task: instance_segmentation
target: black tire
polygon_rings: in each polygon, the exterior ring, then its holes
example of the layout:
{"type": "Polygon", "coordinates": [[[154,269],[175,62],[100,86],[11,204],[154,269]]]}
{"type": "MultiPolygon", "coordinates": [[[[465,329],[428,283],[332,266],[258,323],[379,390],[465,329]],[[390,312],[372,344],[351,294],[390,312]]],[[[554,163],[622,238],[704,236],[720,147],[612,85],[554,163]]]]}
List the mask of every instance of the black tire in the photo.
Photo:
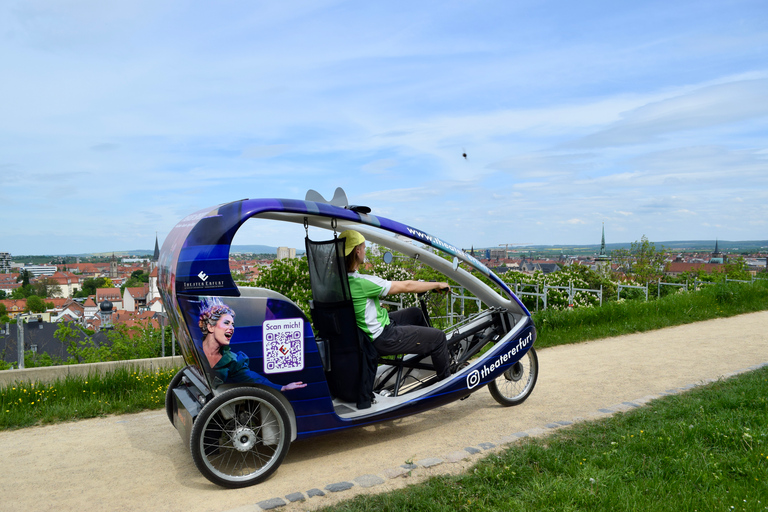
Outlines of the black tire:
{"type": "Polygon", "coordinates": [[[193,459],[199,471],[211,482],[227,488],[239,488],[256,484],[266,479],[277,469],[288,452],[291,438],[291,426],[289,414],[281,401],[267,390],[250,387],[240,387],[225,391],[208,402],[194,421],[191,434],[190,447],[193,459]]]}
{"type": "Polygon", "coordinates": [[[504,406],[513,406],[518,405],[525,401],[531,393],[537,381],[539,367],[537,355],[533,346],[521,359],[498,377],[487,385],[492,396],[498,403],[504,406]]]}
{"type": "Polygon", "coordinates": [[[175,402],[175,398],[173,392],[173,388],[177,387],[183,377],[183,373],[186,367],[177,372],[171,380],[167,389],[166,393],[165,402],[165,406],[168,417],[171,424],[174,424],[175,402]]]}

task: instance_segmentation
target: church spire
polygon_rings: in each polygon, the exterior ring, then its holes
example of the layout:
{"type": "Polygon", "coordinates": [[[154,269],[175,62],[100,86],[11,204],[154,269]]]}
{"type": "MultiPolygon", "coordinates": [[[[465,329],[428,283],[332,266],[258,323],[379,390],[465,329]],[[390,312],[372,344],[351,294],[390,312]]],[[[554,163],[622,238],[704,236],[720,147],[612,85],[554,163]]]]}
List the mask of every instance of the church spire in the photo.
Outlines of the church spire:
{"type": "Polygon", "coordinates": [[[160,254],[157,233],[156,234],[156,240],[155,244],[154,253],[152,259],[153,262],[157,262],[159,260],[159,256],[160,254]]]}
{"type": "Polygon", "coordinates": [[[603,270],[610,268],[610,264],[611,258],[607,254],[605,240],[605,233],[604,224],[603,222],[602,232],[601,247],[599,255],[595,258],[595,262],[597,267],[603,267],[603,270]]]}
{"type": "Polygon", "coordinates": [[[605,236],[604,223],[603,221],[602,230],[602,234],[601,247],[599,255],[601,257],[607,257],[606,251],[605,240],[605,236]]]}

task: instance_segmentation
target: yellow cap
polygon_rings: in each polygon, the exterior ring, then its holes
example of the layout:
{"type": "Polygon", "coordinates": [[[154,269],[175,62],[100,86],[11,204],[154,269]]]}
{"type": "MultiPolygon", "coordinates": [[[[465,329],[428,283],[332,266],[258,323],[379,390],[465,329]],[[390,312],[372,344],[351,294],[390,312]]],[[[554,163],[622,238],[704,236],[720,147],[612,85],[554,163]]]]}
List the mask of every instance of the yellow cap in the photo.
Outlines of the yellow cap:
{"type": "Polygon", "coordinates": [[[362,234],[354,230],[346,230],[339,234],[339,238],[345,238],[345,247],[344,251],[346,257],[359,245],[366,241],[362,234]]]}

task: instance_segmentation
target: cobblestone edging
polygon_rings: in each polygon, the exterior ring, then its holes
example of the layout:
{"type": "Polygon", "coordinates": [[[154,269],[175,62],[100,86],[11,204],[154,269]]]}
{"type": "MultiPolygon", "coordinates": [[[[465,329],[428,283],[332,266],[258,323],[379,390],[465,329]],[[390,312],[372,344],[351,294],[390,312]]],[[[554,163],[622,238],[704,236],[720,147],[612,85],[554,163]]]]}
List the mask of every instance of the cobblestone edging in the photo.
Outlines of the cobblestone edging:
{"type": "MultiPolygon", "coordinates": [[[[378,475],[369,474],[360,476],[351,481],[345,481],[327,484],[321,489],[315,488],[304,491],[291,493],[283,497],[277,497],[233,509],[226,512],[257,512],[277,509],[294,503],[325,496],[329,493],[343,492],[355,487],[369,488],[384,484],[388,480],[409,475],[422,469],[435,467],[444,464],[454,464],[472,458],[480,459],[480,454],[501,446],[510,445],[525,437],[545,435],[558,428],[571,425],[576,422],[591,420],[612,415],[618,412],[625,412],[642,406],[655,399],[684,392],[694,388],[714,382],[719,379],[708,379],[698,383],[667,390],[655,395],[649,395],[633,400],[599,409],[586,418],[582,417],[548,423],[541,427],[536,427],[520,432],[516,432],[491,442],[484,442],[449,453],[441,457],[432,457],[384,470],[378,475]]],[[[721,378],[727,378],[768,366],[768,362],[723,375],[721,378]]]]}

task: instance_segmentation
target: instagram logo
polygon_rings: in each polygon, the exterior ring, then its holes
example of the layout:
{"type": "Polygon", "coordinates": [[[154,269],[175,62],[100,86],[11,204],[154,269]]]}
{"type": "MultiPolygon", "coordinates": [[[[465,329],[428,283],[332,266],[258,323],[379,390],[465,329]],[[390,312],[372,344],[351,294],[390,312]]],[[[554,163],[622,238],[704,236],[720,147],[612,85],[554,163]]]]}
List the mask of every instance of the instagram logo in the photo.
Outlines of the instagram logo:
{"type": "Polygon", "coordinates": [[[468,389],[471,389],[478,385],[480,381],[481,377],[480,376],[480,372],[477,370],[475,370],[469,374],[466,379],[468,389]]]}

